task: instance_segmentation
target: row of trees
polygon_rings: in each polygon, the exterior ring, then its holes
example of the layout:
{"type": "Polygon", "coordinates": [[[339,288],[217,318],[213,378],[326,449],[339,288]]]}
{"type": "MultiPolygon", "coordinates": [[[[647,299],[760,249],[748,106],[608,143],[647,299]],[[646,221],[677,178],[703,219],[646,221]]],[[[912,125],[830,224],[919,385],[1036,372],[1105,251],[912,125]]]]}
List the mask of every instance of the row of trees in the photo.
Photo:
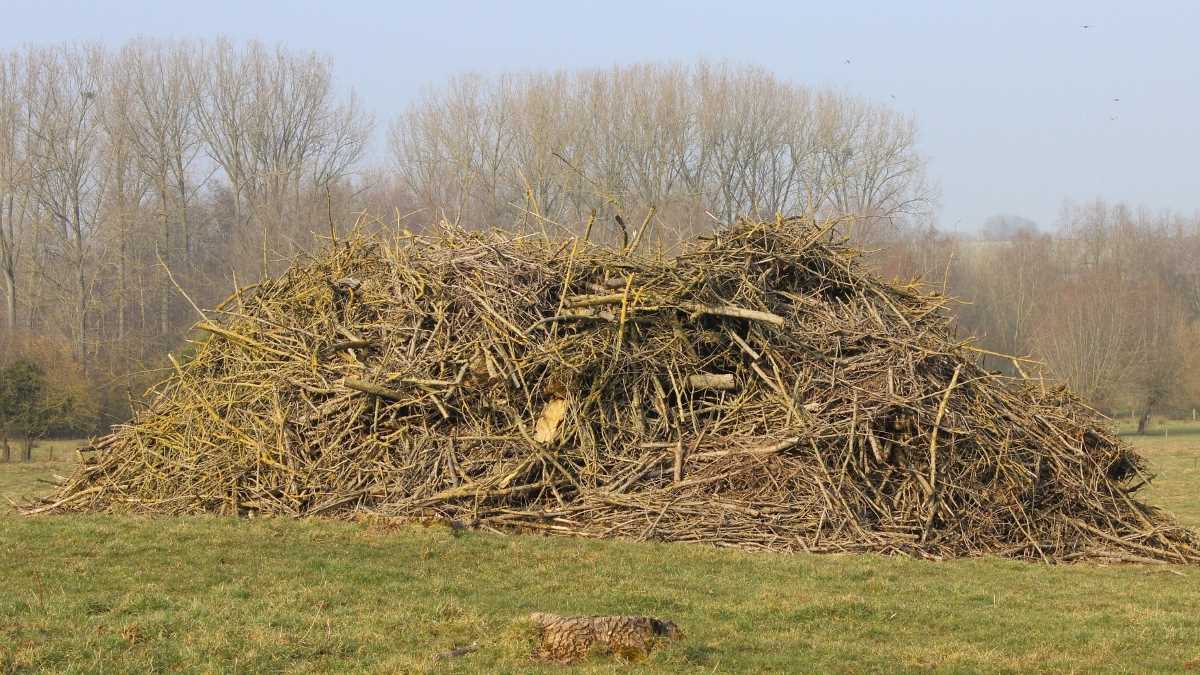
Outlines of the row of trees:
{"type": "Polygon", "coordinates": [[[654,213],[646,239],[664,247],[744,213],[853,214],[854,237],[885,251],[876,260],[888,274],[924,276],[971,303],[957,309],[963,332],[979,334],[986,348],[1040,358],[1049,374],[1066,379],[1092,401],[1147,410],[1185,403],[1200,303],[1196,221],[1099,203],[1066,208],[1056,234],[1041,234],[1020,218],[999,219],[986,227],[1002,244],[948,238],[930,225],[937,195],[927,182],[914,121],[883,106],[839,93],[782,82],[762,69],[718,65],[621,67],[606,70],[457,78],[427,91],[390,123],[388,167],[364,165],[374,123],[352,94],[335,84],[331,62],[315,54],[252,43],[135,40],[114,51],[94,44],[32,47],[0,55],[0,368],[26,356],[45,373],[45,386],[64,401],[55,430],[79,434],[120,417],[196,317],[183,293],[202,306],[215,304],[234,287],[278,271],[290,258],[319,244],[316,234],[349,227],[357,212],[409,214],[404,225],[416,228],[440,219],[562,233],[597,213],[608,227],[595,230],[613,242],[633,233],[616,219],[654,213]]]}
{"type": "Polygon", "coordinates": [[[518,74],[491,78],[464,76],[430,89],[392,123],[389,138],[398,176],[418,206],[453,221],[541,225],[545,220],[574,225],[595,211],[603,217],[657,210],[662,225],[655,234],[667,244],[752,212],[772,217],[775,213],[857,214],[858,235],[874,239],[907,223],[928,220],[936,195],[925,179],[925,160],[917,150],[915,121],[886,107],[844,94],[787,83],[760,68],[702,64],[690,67],[647,65],[590,71],[518,74]]]}
{"type": "MultiPolygon", "coordinates": [[[[3,339],[15,344],[32,336],[68,345],[65,355],[100,385],[160,360],[192,318],[176,287],[185,287],[204,304],[229,291],[234,279],[251,280],[277,269],[281,261],[311,247],[315,214],[348,213],[357,188],[353,173],[370,137],[373,122],[353,97],[334,86],[331,63],[315,54],[221,40],[210,42],[163,42],[136,40],[115,51],[87,44],[27,48],[0,55],[0,284],[3,288],[3,339]]],[[[112,392],[117,408],[125,398],[112,392]]]]}

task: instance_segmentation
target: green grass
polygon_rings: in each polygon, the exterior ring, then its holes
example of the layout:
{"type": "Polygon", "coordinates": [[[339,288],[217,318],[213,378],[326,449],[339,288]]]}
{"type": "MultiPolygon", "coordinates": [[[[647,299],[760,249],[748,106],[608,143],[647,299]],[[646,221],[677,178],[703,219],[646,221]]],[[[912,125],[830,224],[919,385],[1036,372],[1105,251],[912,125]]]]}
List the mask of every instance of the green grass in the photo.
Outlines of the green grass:
{"type": "MultiPolygon", "coordinates": [[[[71,471],[74,460],[74,450],[86,442],[78,440],[47,440],[41,442],[33,449],[31,462],[14,461],[6,464],[0,462],[0,512],[4,511],[5,498],[17,499],[22,497],[44,493],[53,488],[49,485],[40,481],[50,480],[55,474],[66,475],[71,471]]],[[[12,456],[15,461],[18,454],[18,444],[12,443],[12,456]]]]}
{"type": "Polygon", "coordinates": [[[1133,433],[1135,425],[1127,422],[1121,425],[1122,436],[1136,446],[1150,461],[1151,470],[1158,476],[1147,490],[1141,492],[1141,497],[1172,512],[1183,522],[1200,531],[1200,423],[1155,420],[1146,435],[1140,436],[1133,433]]]}
{"type": "MultiPolygon", "coordinates": [[[[415,527],[391,529],[341,522],[90,516],[26,518],[2,514],[0,528],[0,671],[114,672],[177,671],[208,672],[549,672],[561,669],[534,663],[515,621],[535,609],[568,613],[647,613],[677,620],[687,637],[634,667],[595,658],[572,672],[666,672],[1075,671],[1175,671],[1200,668],[1200,569],[1165,566],[1048,566],[993,559],[931,563],[899,558],[755,554],[695,546],[499,536],[415,527]],[[434,654],[476,640],[482,649],[454,661],[436,661],[434,654]]],[[[1194,460],[1200,453],[1200,427],[1178,427],[1162,438],[1135,438],[1161,476],[1150,497],[1199,527],[1194,460]]],[[[68,466],[42,463],[26,467],[0,465],[0,495],[37,492],[47,487],[31,480],[68,466]]]]}

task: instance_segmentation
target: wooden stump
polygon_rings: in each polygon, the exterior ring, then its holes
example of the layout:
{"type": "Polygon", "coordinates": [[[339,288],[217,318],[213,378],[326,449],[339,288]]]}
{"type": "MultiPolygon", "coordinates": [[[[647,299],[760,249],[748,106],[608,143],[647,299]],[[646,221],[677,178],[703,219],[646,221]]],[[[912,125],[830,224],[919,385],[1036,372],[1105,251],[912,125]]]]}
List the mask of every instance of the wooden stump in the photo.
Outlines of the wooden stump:
{"type": "Polygon", "coordinates": [[[566,663],[575,662],[591,654],[610,654],[627,661],[635,661],[646,657],[659,639],[675,640],[684,637],[675,622],[640,616],[608,616],[568,617],[546,613],[534,613],[529,617],[538,627],[540,634],[540,643],[534,657],[566,663]]]}

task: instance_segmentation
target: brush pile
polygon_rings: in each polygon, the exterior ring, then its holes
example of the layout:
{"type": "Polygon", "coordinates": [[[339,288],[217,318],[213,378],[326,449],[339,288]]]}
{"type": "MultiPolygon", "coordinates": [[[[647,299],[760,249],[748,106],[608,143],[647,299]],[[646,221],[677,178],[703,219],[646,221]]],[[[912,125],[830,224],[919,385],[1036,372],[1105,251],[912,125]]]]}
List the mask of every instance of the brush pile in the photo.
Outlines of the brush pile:
{"type": "Polygon", "coordinates": [[[76,474],[33,512],[94,510],[430,519],[493,530],[691,542],[771,550],[868,551],[939,558],[988,554],[1053,562],[1086,559],[1200,562],[1194,534],[1130,496],[1148,481],[1142,459],[1112,435],[1105,421],[1061,387],[987,372],[969,345],[953,340],[943,298],[874,278],[825,224],[798,220],[741,223],[697,241],[674,259],[638,257],[588,244],[444,228],[430,236],[353,237],[251,289],[242,289],[196,326],[208,335],[157,389],[148,407],[91,446],[76,474]]]}

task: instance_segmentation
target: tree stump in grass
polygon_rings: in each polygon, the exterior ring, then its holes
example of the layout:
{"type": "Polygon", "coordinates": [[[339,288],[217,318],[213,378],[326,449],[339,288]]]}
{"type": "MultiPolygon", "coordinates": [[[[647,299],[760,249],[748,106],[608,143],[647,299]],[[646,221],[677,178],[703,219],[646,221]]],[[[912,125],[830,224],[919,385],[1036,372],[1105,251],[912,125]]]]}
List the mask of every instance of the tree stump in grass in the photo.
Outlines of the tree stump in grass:
{"type": "Polygon", "coordinates": [[[540,643],[535,651],[535,657],[565,663],[577,661],[591,654],[610,654],[627,661],[635,661],[646,657],[659,639],[675,640],[684,637],[675,622],[640,616],[608,616],[568,617],[546,613],[533,613],[529,617],[537,627],[540,635],[540,643]]]}

